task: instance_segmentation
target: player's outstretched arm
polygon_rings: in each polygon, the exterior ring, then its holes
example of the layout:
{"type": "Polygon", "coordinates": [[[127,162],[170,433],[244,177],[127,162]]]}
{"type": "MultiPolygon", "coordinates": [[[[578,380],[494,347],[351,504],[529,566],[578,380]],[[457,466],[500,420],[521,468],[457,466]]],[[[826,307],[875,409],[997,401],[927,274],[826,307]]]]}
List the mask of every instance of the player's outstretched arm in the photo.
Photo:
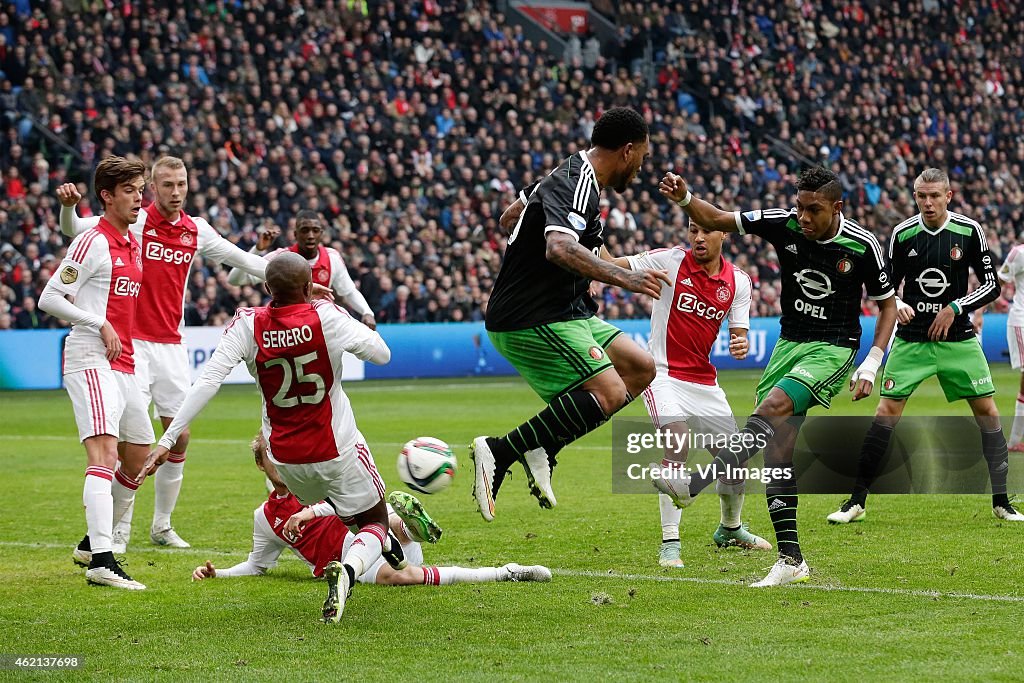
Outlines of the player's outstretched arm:
{"type": "Polygon", "coordinates": [[[668,199],[683,208],[692,219],[705,228],[727,232],[735,232],[739,230],[735,213],[722,210],[692,194],[683,178],[669,171],[663,178],[659,185],[659,192],[668,199]]]}
{"type": "Polygon", "coordinates": [[[894,329],[897,315],[897,304],[895,295],[877,301],[879,309],[872,346],[867,357],[852,375],[849,388],[854,392],[853,400],[857,401],[869,396],[872,392],[875,379],[894,329]]]}
{"type": "Polygon", "coordinates": [[[666,271],[658,270],[628,270],[603,259],[581,245],[575,237],[559,231],[551,230],[546,235],[546,259],[564,269],[590,279],[621,287],[630,291],[645,294],[656,299],[660,298],[662,283],[672,284],[666,271]]]}

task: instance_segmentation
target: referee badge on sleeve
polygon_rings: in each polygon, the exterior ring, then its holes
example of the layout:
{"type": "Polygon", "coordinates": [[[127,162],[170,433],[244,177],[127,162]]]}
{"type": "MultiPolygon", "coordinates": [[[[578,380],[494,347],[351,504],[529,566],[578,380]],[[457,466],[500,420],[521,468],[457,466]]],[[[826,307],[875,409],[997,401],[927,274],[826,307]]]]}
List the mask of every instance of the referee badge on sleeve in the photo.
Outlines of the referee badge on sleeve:
{"type": "Polygon", "coordinates": [[[77,269],[72,266],[68,265],[61,271],[60,276],[61,282],[66,285],[72,284],[78,279],[79,273],[77,269]]]}

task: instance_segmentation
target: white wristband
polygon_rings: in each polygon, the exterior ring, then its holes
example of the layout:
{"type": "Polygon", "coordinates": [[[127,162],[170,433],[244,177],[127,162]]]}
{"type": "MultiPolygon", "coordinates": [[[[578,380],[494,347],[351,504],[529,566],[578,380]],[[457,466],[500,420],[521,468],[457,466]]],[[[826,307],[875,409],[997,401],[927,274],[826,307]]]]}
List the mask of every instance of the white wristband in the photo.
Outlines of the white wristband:
{"type": "Polygon", "coordinates": [[[686,208],[691,201],[692,197],[692,193],[688,190],[684,198],[677,202],[678,206],[686,208]]]}
{"type": "Polygon", "coordinates": [[[866,358],[858,368],[855,374],[855,380],[864,379],[873,383],[884,357],[884,350],[876,346],[872,346],[866,358]]]}

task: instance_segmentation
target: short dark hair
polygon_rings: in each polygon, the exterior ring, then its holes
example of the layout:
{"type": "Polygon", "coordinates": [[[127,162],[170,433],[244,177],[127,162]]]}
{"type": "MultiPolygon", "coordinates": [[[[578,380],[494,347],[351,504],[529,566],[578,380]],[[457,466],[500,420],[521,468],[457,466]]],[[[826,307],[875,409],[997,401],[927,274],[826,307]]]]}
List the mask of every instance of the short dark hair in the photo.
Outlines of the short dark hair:
{"type": "Polygon", "coordinates": [[[629,143],[639,143],[644,141],[648,138],[649,130],[646,122],[639,113],[629,107],[614,107],[604,112],[595,123],[591,137],[592,145],[612,150],[617,150],[629,143]]]}
{"type": "Polygon", "coordinates": [[[832,201],[838,201],[842,199],[842,188],[835,173],[821,166],[811,166],[802,171],[797,182],[797,190],[815,192],[823,195],[832,201]]]}
{"type": "Polygon", "coordinates": [[[308,209],[304,209],[297,212],[295,220],[297,224],[302,221],[313,221],[319,223],[321,223],[320,215],[315,211],[308,209]]]}
{"type": "Polygon", "coordinates": [[[101,196],[102,191],[114,192],[118,185],[131,182],[140,177],[145,179],[147,170],[145,165],[142,161],[135,159],[129,159],[118,156],[111,156],[101,160],[95,171],[94,178],[94,191],[101,204],[105,207],[106,203],[101,196]]]}

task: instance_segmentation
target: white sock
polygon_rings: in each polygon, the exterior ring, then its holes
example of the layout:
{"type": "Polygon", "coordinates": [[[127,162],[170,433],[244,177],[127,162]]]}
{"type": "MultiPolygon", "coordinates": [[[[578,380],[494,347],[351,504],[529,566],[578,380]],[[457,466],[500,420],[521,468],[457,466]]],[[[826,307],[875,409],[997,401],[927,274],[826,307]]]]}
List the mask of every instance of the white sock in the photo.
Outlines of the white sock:
{"type": "MultiPolygon", "coordinates": [[[[124,518],[128,510],[133,506],[135,494],[139,484],[124,476],[120,468],[114,472],[113,479],[111,483],[111,492],[113,499],[113,515],[112,519],[121,520],[124,518]]],[[[129,529],[130,527],[130,517],[129,519],[129,529]]]]}
{"type": "Polygon", "coordinates": [[[351,546],[342,559],[343,564],[347,564],[353,568],[355,577],[359,577],[381,557],[381,552],[384,543],[387,538],[387,533],[382,524],[370,524],[361,528],[355,537],[351,546]]]}
{"type": "Polygon", "coordinates": [[[130,537],[132,520],[133,518],[135,500],[133,498],[128,508],[120,520],[116,520],[114,527],[115,533],[120,532],[125,538],[130,537]]]}
{"type": "Polygon", "coordinates": [[[719,494],[721,512],[720,524],[728,528],[735,528],[741,525],[741,515],[744,499],[744,482],[726,484],[719,480],[716,484],[716,489],[719,494]]]}
{"type": "Polygon", "coordinates": [[[659,501],[661,517],[662,535],[662,540],[679,540],[679,525],[682,511],[674,505],[671,498],[664,494],[659,494],[659,501]]]}
{"type": "Polygon", "coordinates": [[[456,566],[443,567],[433,566],[421,566],[424,577],[423,585],[448,585],[458,583],[476,583],[495,582],[503,579],[499,578],[500,568],[495,567],[473,568],[464,568],[456,566]]]}
{"type": "Polygon", "coordinates": [[[113,499],[111,493],[111,481],[113,473],[110,469],[98,466],[89,466],[86,471],[83,492],[83,501],[91,550],[95,554],[111,551],[111,542],[113,523],[113,499]]]}
{"type": "Polygon", "coordinates": [[[171,526],[170,519],[179,495],[183,478],[183,470],[185,459],[185,453],[171,453],[167,461],[156,470],[154,485],[154,513],[152,525],[152,530],[161,531],[171,526]]]}
{"type": "Polygon", "coordinates": [[[1024,438],[1024,395],[1019,394],[1015,406],[1015,417],[1012,424],[1010,440],[1008,445],[1013,446],[1021,443],[1024,438]]]}

